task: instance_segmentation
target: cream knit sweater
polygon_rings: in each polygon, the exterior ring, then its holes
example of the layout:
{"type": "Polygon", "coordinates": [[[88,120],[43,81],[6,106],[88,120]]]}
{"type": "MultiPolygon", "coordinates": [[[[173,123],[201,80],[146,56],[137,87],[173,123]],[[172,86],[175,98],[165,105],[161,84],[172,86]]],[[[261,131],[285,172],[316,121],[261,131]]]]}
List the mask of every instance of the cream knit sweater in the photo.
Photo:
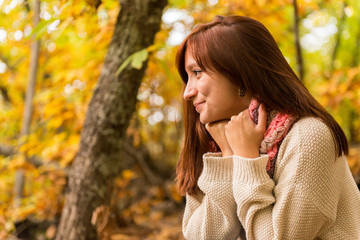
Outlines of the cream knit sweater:
{"type": "Polygon", "coordinates": [[[307,117],[299,120],[292,128],[284,139],[278,153],[274,177],[270,179],[266,171],[267,155],[263,155],[255,159],[244,158],[239,156],[221,157],[221,153],[208,153],[203,156],[204,166],[203,171],[198,181],[198,186],[204,192],[192,196],[186,195],[187,201],[183,221],[183,232],[186,239],[191,240],[209,239],[224,240],[236,239],[240,237],[241,224],[245,230],[247,239],[305,239],[339,239],[360,240],[360,193],[353,179],[345,157],[336,158],[334,142],[329,128],[321,121],[315,118],[307,117]]]}

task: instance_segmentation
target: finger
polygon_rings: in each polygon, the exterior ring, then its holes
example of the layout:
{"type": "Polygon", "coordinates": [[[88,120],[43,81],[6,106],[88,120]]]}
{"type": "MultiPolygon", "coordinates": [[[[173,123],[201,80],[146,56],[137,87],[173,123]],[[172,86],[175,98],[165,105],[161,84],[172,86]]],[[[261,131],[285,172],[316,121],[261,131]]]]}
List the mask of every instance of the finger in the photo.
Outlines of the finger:
{"type": "Polygon", "coordinates": [[[261,104],[259,108],[259,114],[258,123],[258,127],[260,127],[260,128],[265,130],[266,128],[267,119],[267,115],[266,110],[264,104],[261,104]]]}
{"type": "Polygon", "coordinates": [[[250,113],[249,109],[247,109],[243,111],[241,117],[241,118],[247,126],[254,126],[256,125],[252,119],[250,115],[250,113]]]}
{"type": "Polygon", "coordinates": [[[242,117],[246,117],[249,116],[250,118],[250,114],[249,109],[247,109],[242,112],[241,113],[242,117]]]}
{"type": "Polygon", "coordinates": [[[243,112],[241,112],[237,115],[233,115],[231,119],[233,122],[237,121],[242,119],[244,115],[243,116],[243,112]]]}
{"type": "Polygon", "coordinates": [[[241,112],[237,115],[233,115],[230,120],[231,120],[230,123],[231,121],[234,122],[240,119],[241,117],[241,112]]]}
{"type": "Polygon", "coordinates": [[[245,114],[249,114],[249,109],[248,108],[238,114],[238,116],[241,116],[245,114]]]}

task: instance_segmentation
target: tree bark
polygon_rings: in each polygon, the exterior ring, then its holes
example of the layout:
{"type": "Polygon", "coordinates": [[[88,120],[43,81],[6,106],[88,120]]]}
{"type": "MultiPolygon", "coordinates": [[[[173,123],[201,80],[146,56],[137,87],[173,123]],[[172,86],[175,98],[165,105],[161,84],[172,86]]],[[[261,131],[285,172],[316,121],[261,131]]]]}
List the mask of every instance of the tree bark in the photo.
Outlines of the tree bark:
{"type": "Polygon", "coordinates": [[[129,121],[135,109],[138,89],[145,72],[147,60],[140,69],[135,69],[130,66],[126,67],[117,77],[115,73],[121,64],[132,54],[153,44],[155,33],[159,30],[163,8],[167,5],[167,0],[120,0],[121,9],[117,19],[113,36],[97,86],[90,102],[81,136],[80,146],[70,171],[69,180],[65,203],[57,233],[56,240],[89,240],[98,238],[95,227],[91,225],[91,220],[94,210],[101,204],[107,204],[110,197],[114,177],[122,169],[123,159],[119,159],[129,121]]]}
{"type": "Polygon", "coordinates": [[[300,43],[299,30],[299,20],[297,4],[297,0],[293,0],[294,16],[294,27],[295,39],[296,53],[297,65],[299,77],[300,80],[303,81],[304,69],[303,64],[302,51],[300,43]]]}
{"type": "MultiPolygon", "coordinates": [[[[26,93],[24,111],[23,113],[22,126],[19,138],[19,147],[24,143],[21,141],[22,137],[26,136],[30,133],[30,128],[33,111],[33,99],[35,92],[36,79],[38,67],[39,52],[40,46],[40,41],[33,38],[33,42],[31,48],[30,59],[29,76],[26,93]]],[[[14,203],[16,207],[23,196],[23,191],[25,180],[24,170],[18,169],[15,174],[14,193],[14,203]]],[[[34,5],[34,27],[39,23],[40,19],[40,0],[35,0],[34,5]]]]}

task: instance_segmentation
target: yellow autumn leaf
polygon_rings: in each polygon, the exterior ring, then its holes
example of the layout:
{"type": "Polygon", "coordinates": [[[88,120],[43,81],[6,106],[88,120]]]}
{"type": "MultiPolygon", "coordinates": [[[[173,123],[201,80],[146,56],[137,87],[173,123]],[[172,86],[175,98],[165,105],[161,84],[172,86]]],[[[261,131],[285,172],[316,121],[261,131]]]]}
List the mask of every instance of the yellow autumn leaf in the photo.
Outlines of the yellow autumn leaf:
{"type": "Polygon", "coordinates": [[[171,197],[177,202],[182,202],[183,198],[179,193],[177,189],[176,185],[171,185],[170,188],[171,197]]]}
{"type": "Polygon", "coordinates": [[[260,7],[264,7],[265,3],[266,5],[267,0],[255,0],[256,4],[260,7]]]}
{"type": "Polygon", "coordinates": [[[31,214],[36,213],[37,209],[37,206],[34,204],[28,204],[26,205],[21,207],[15,211],[15,215],[17,219],[23,219],[27,217],[27,216],[31,214]]]}
{"type": "Polygon", "coordinates": [[[135,178],[136,174],[131,170],[123,170],[122,173],[122,177],[126,180],[130,180],[134,178],[135,178]]]}
{"type": "Polygon", "coordinates": [[[67,111],[63,113],[62,116],[63,120],[74,119],[74,112],[68,111],[67,111]]]}
{"type": "Polygon", "coordinates": [[[60,165],[61,167],[65,167],[67,166],[74,160],[76,152],[75,151],[73,152],[67,151],[62,157],[60,161],[60,165]]]}
{"type": "Polygon", "coordinates": [[[14,157],[13,157],[12,161],[10,161],[8,165],[8,169],[18,169],[23,167],[25,163],[25,159],[24,155],[20,154],[18,154],[14,157]]]}
{"type": "Polygon", "coordinates": [[[68,138],[67,143],[69,143],[69,145],[77,145],[79,143],[80,139],[80,135],[74,134],[73,134],[68,138]]]}
{"type": "Polygon", "coordinates": [[[52,128],[56,129],[60,127],[62,125],[63,121],[64,120],[60,117],[62,116],[59,116],[51,118],[48,124],[48,128],[52,128]]]}

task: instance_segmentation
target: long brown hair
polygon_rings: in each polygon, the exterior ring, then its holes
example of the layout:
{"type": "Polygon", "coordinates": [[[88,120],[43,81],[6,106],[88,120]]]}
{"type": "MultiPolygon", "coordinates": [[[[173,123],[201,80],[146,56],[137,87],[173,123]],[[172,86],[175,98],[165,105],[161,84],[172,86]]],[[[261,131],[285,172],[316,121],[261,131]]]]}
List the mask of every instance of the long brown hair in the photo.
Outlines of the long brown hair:
{"type": "MultiPolygon", "coordinates": [[[[225,76],[233,83],[248,92],[251,96],[255,97],[265,104],[266,109],[271,109],[290,114],[294,114],[300,117],[311,116],[320,118],[331,130],[335,143],[337,155],[348,154],[348,143],[345,135],[341,128],[331,115],[315,99],[308,91],[296,75],[282,54],[273,37],[263,24],[251,18],[242,16],[217,16],[212,22],[197,25],[185,39],[179,47],[176,58],[177,69],[186,87],[188,77],[185,68],[185,53],[188,48],[199,66],[203,71],[214,70],[225,76]]],[[[184,100],[185,141],[179,159],[176,172],[177,176],[177,184],[181,194],[195,194],[198,190],[197,181],[203,169],[202,155],[209,151],[218,150],[211,137],[199,119],[199,115],[195,110],[191,101],[184,100]]]]}

